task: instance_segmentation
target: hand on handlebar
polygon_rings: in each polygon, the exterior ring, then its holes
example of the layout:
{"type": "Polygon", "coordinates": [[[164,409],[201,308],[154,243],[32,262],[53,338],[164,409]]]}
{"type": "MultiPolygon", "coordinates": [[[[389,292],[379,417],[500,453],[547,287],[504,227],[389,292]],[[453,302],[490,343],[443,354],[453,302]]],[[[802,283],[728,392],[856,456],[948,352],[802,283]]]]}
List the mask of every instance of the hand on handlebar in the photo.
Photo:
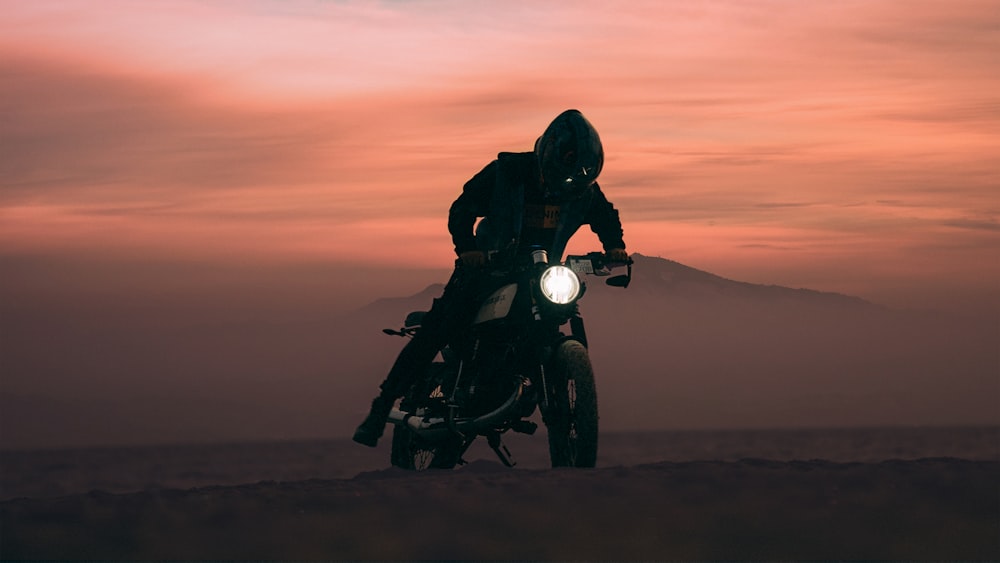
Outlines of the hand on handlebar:
{"type": "Polygon", "coordinates": [[[606,260],[611,263],[629,263],[629,258],[628,253],[624,249],[618,248],[607,250],[606,255],[606,260]]]}

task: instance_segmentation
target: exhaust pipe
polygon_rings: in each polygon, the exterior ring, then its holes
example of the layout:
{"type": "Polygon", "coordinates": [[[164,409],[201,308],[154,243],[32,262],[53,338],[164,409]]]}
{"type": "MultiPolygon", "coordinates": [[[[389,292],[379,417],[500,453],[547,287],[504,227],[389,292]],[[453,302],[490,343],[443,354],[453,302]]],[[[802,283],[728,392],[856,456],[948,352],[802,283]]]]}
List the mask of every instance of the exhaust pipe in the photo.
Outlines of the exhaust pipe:
{"type": "Polygon", "coordinates": [[[426,418],[394,408],[390,412],[388,422],[400,426],[406,426],[422,438],[432,442],[453,435],[455,431],[468,435],[474,435],[510,418],[519,406],[521,400],[525,393],[525,389],[528,384],[526,379],[522,378],[509,398],[499,407],[491,412],[475,418],[455,419],[452,426],[447,418],[441,417],[426,418]]]}

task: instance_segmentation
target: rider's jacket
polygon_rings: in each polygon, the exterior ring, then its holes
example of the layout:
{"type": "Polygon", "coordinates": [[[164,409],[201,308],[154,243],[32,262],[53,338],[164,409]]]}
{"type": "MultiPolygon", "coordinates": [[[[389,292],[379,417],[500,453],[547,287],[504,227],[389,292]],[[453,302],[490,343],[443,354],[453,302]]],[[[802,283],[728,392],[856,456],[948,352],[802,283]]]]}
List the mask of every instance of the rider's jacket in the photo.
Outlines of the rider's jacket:
{"type": "Polygon", "coordinates": [[[448,225],[457,253],[473,250],[493,251],[509,249],[514,246],[540,245],[548,250],[550,259],[560,260],[569,240],[583,224],[588,224],[598,236],[605,250],[625,247],[619,213],[606,198],[596,183],[577,197],[569,201],[552,201],[546,199],[536,158],[533,152],[501,154],[465,184],[462,194],[455,200],[450,209],[448,225]],[[474,233],[473,228],[478,217],[483,217],[474,233]]]}

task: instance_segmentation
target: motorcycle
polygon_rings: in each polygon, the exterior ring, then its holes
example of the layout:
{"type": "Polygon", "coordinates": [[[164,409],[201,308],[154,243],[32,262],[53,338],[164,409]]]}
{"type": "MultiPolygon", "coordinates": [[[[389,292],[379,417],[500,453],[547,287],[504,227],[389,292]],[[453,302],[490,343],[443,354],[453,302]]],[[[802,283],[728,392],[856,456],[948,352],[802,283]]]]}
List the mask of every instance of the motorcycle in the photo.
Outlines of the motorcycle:
{"type": "MultiPolygon", "coordinates": [[[[464,463],[462,456],[479,436],[483,436],[504,465],[512,468],[516,463],[500,436],[509,431],[531,435],[537,430],[537,424],[527,419],[538,409],[547,428],[551,466],[592,467],[596,464],[598,436],[598,409],[595,378],[587,350],[587,335],[577,306],[586,289],[581,275],[609,276],[606,284],[624,288],[631,282],[632,261],[610,264],[602,252],[567,257],[564,263],[550,264],[546,250],[536,248],[523,263],[492,269],[479,309],[467,332],[440,352],[442,361],[434,361],[388,416],[393,428],[391,465],[406,469],[451,468],[464,463]],[[612,267],[627,266],[625,275],[610,276],[612,267]],[[569,324],[568,335],[560,329],[569,324]]],[[[419,331],[423,312],[409,313],[400,330],[384,329],[385,334],[407,337],[419,331]]]]}

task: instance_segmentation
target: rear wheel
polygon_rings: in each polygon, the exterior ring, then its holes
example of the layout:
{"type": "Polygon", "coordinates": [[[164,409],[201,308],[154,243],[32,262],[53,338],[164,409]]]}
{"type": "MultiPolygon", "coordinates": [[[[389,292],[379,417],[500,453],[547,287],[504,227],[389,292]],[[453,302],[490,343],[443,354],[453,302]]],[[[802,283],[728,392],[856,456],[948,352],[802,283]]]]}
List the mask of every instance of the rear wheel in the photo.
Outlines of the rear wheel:
{"type": "Polygon", "coordinates": [[[551,404],[546,417],[551,462],[553,467],[592,467],[596,465],[598,434],[598,413],[595,378],[586,347],[576,340],[566,340],[554,352],[550,370],[551,393],[550,400],[551,404]]]}
{"type": "MultiPolygon", "coordinates": [[[[454,443],[430,443],[422,439],[406,426],[395,425],[393,429],[392,447],[390,457],[391,465],[408,470],[423,470],[433,468],[451,469],[458,463],[461,451],[454,443]]],[[[426,404],[430,401],[440,400],[442,394],[440,386],[436,386],[433,390],[419,389],[415,388],[408,397],[404,398],[401,408],[408,411],[416,410],[413,405],[426,404]]]]}
{"type": "Polygon", "coordinates": [[[396,426],[393,430],[393,436],[391,456],[391,465],[404,469],[420,471],[433,468],[452,469],[458,462],[457,448],[447,445],[438,444],[434,445],[425,443],[409,429],[401,426],[396,426]]]}

